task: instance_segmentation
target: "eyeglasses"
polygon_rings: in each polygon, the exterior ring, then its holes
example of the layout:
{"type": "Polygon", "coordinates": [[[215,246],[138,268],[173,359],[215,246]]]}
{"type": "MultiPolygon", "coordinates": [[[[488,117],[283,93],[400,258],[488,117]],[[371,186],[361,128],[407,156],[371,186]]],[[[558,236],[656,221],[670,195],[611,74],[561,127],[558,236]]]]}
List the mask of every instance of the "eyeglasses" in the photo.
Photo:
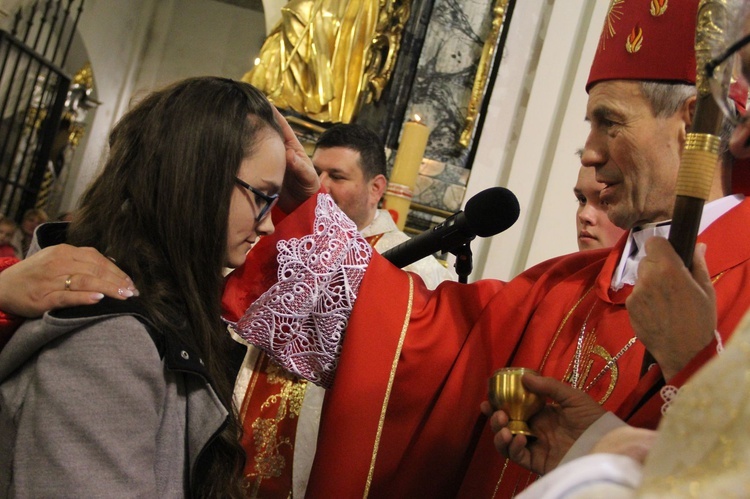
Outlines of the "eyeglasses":
{"type": "Polygon", "coordinates": [[[723,64],[744,47],[750,43],[750,34],[745,36],[725,50],[722,54],[708,62],[705,67],[705,75],[708,80],[712,95],[726,118],[734,125],[738,124],[740,119],[730,100],[726,97],[727,80],[731,81],[733,75],[732,70],[732,64],[725,65],[723,64]]]}
{"type": "Polygon", "coordinates": [[[247,183],[236,177],[235,178],[235,182],[239,185],[247,190],[254,195],[254,201],[259,210],[258,214],[255,218],[256,222],[261,222],[269,213],[278,200],[279,194],[268,195],[251,186],[247,183]]]}

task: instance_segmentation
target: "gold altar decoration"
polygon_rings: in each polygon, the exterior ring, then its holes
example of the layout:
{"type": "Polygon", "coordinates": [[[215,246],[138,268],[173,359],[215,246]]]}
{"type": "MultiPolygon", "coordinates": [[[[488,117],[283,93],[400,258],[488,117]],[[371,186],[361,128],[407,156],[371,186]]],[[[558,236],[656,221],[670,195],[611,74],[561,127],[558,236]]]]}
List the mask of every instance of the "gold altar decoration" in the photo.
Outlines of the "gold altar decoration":
{"type": "MultiPolygon", "coordinates": [[[[100,102],[92,97],[94,79],[93,72],[90,62],[86,62],[73,77],[67,95],[59,129],[54,139],[50,153],[50,162],[40,185],[35,204],[35,208],[49,209],[50,197],[57,181],[64,183],[67,177],[67,170],[73,153],[79,144],[85,132],[86,126],[84,121],[89,110],[98,106],[100,102]]],[[[47,109],[41,109],[40,114],[46,116],[47,109]]]]}
{"type": "Polygon", "coordinates": [[[241,78],[262,90],[277,107],[291,110],[320,122],[350,123],[364,103],[379,99],[392,74],[404,26],[409,17],[411,0],[292,0],[283,7],[281,20],[265,40],[254,68],[241,78]]]}
{"type": "Polygon", "coordinates": [[[467,111],[466,123],[459,139],[460,146],[464,148],[468,148],[475,128],[480,106],[487,87],[487,81],[492,64],[495,58],[495,53],[507,11],[509,0],[496,0],[492,10],[493,16],[490,32],[484,44],[473,85],[470,100],[467,111]]]}
{"type": "Polygon", "coordinates": [[[64,117],[70,120],[70,129],[68,137],[68,141],[71,147],[77,147],[85,131],[85,125],[82,123],[86,112],[89,108],[98,106],[100,103],[91,98],[91,94],[93,90],[93,71],[90,62],[86,62],[76,74],[73,79],[69,99],[67,103],[69,107],[66,111],[64,117]]]}
{"type": "Polygon", "coordinates": [[[394,218],[396,224],[400,230],[404,230],[406,219],[409,211],[415,185],[426,147],[430,132],[429,128],[420,120],[418,115],[412,120],[408,121],[404,126],[399,146],[384,198],[384,205],[394,218]]]}

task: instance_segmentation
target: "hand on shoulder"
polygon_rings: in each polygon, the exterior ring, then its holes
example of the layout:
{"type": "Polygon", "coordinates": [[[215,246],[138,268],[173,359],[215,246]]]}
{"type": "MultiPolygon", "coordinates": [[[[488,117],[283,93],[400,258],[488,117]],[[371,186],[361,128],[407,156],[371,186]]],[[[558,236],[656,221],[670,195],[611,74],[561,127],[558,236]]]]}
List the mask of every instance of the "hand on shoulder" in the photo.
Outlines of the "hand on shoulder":
{"type": "Polygon", "coordinates": [[[131,279],[110,260],[93,248],[80,248],[64,244],[46,248],[11,266],[0,272],[0,310],[6,313],[28,318],[38,317],[47,310],[96,303],[105,296],[122,300],[137,295],[138,291],[131,279]]]}

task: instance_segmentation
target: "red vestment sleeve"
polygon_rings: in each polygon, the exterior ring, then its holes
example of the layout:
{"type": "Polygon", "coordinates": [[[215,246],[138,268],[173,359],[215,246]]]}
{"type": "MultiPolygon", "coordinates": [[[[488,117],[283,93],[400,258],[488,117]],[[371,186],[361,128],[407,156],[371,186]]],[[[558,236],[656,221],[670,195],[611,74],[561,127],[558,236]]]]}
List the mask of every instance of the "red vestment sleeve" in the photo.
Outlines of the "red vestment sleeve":
{"type": "Polygon", "coordinates": [[[227,321],[235,322],[240,319],[250,305],[276,282],[277,278],[278,263],[276,257],[275,245],[281,237],[294,237],[309,233],[314,216],[314,211],[317,198],[317,194],[309,199],[294,211],[294,216],[289,216],[277,207],[273,209],[272,213],[275,230],[274,235],[262,237],[247,255],[245,263],[230,273],[226,278],[222,301],[223,316],[227,321]]]}
{"type": "MultiPolygon", "coordinates": [[[[613,292],[609,286],[624,242],[611,251],[582,252],[541,263],[507,283],[487,280],[465,285],[446,281],[431,293],[416,276],[401,271],[375,253],[366,269],[353,302],[334,294],[330,305],[352,308],[339,356],[336,378],[326,396],[307,497],[490,497],[509,497],[535,478],[513,464],[505,464],[493,447],[491,435],[477,405],[486,398],[487,380],[496,367],[518,365],[535,368],[544,375],[569,380],[581,337],[592,343],[581,385],[608,410],[618,409],[636,388],[658,386],[659,368],[650,370],[639,382],[644,346],[635,340],[624,303],[630,287],[613,292]]],[[[733,331],[750,303],[750,232],[743,231],[750,214],[750,202],[746,201],[713,223],[700,238],[708,243],[707,262],[717,293],[718,331],[733,331]],[[728,231],[738,238],[732,246],[721,243],[728,231]]],[[[267,290],[265,269],[280,270],[276,251],[288,235],[275,234],[254,248],[245,266],[229,278],[225,306],[228,318],[243,316],[254,298],[267,290]],[[273,259],[253,252],[264,247],[273,259]]],[[[297,215],[295,211],[276,228],[284,234],[297,215]]],[[[652,419],[659,420],[661,403],[652,419]]]]}
{"type": "MultiPolygon", "coordinates": [[[[487,357],[477,356],[473,365],[476,376],[465,371],[464,364],[468,357],[460,362],[463,381],[450,376],[460,353],[480,352],[475,342],[484,343],[478,336],[469,341],[472,326],[486,305],[504,284],[498,281],[484,281],[470,285],[446,281],[431,293],[417,275],[401,271],[375,253],[363,281],[357,302],[351,315],[335,383],[327,395],[322,415],[316,455],[307,491],[309,497],[346,497],[363,496],[368,486],[371,497],[387,497],[394,493],[408,497],[417,483],[424,497],[432,497],[434,470],[458,471],[466,457],[462,451],[453,453],[451,449],[466,449],[469,444],[479,411],[475,402],[478,389],[480,399],[486,388],[487,357]],[[446,433],[442,430],[447,420],[455,420],[455,431],[446,433]],[[443,447],[442,452],[433,452],[435,444],[443,447]]],[[[437,483],[451,482],[450,478],[443,476],[437,483]]]]}
{"type": "Polygon", "coordinates": [[[264,237],[249,254],[245,264],[228,279],[224,301],[227,319],[243,314],[233,325],[236,334],[271,355],[286,370],[328,389],[333,383],[347,322],[361,282],[374,251],[360,234],[356,226],[335,204],[330,196],[320,193],[282,221],[276,234],[264,237]]]}

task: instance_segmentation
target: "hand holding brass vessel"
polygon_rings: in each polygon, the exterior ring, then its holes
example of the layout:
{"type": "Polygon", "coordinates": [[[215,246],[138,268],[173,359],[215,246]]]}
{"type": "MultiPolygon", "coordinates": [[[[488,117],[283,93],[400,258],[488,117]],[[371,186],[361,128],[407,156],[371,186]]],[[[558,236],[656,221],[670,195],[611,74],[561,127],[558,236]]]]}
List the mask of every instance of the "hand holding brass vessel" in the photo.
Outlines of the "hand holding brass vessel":
{"type": "Polygon", "coordinates": [[[535,437],[528,425],[527,421],[544,407],[545,403],[544,398],[527,390],[523,385],[521,379],[524,374],[538,374],[534,370],[521,367],[498,368],[489,380],[489,401],[495,410],[502,410],[508,415],[509,419],[508,427],[513,435],[522,434],[528,436],[535,437]]]}

